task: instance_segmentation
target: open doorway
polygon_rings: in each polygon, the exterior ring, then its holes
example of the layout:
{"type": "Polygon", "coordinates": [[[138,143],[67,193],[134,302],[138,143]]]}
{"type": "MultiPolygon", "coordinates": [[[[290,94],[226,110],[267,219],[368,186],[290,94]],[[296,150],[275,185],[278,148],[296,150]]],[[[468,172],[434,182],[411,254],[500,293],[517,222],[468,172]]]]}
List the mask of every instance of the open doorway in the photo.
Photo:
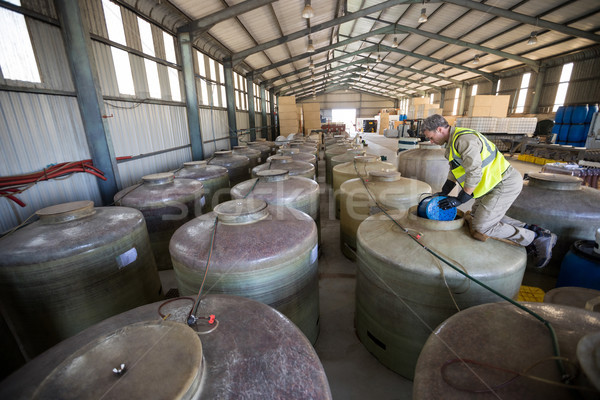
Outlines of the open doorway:
{"type": "Polygon", "coordinates": [[[332,109],[332,122],[337,122],[344,123],[347,131],[350,135],[354,135],[357,131],[356,122],[356,109],[332,109]]]}

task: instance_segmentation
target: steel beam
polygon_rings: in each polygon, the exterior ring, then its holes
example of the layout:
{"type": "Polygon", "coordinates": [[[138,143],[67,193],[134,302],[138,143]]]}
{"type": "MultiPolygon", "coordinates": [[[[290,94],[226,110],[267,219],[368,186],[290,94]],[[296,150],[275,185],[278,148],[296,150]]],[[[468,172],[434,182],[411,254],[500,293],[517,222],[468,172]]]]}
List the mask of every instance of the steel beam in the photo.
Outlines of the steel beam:
{"type": "Polygon", "coordinates": [[[186,25],[179,28],[177,32],[188,32],[193,35],[197,35],[209,31],[214,25],[253,10],[277,1],[278,0],[248,0],[243,2],[226,8],[222,10],[199,19],[193,21],[186,25]]]}
{"type": "Polygon", "coordinates": [[[182,66],[185,94],[188,127],[192,154],[192,160],[202,160],[204,157],[201,132],[197,92],[193,62],[193,54],[192,47],[191,36],[188,32],[178,34],[178,42],[182,59],[182,66]]]}
{"type": "Polygon", "coordinates": [[[600,36],[591,32],[584,31],[548,21],[518,13],[486,4],[467,0],[445,0],[445,2],[480,11],[526,24],[538,27],[546,28],[552,30],[576,37],[584,38],[596,42],[600,42],[600,36]]]}
{"type": "Polygon", "coordinates": [[[246,50],[233,54],[232,58],[235,64],[249,56],[256,53],[309,35],[356,19],[362,17],[387,9],[394,6],[404,4],[421,3],[423,0],[390,0],[385,2],[363,9],[353,13],[349,13],[344,16],[319,24],[314,25],[307,29],[301,30],[288,35],[284,35],[277,39],[272,40],[246,50]]]}
{"type": "MultiPolygon", "coordinates": [[[[318,73],[313,75],[313,77],[323,76],[323,74],[331,72],[350,67],[357,64],[366,63],[366,60],[358,60],[361,62],[355,62],[341,65],[318,73]]],[[[275,86],[273,88],[276,92],[281,90],[284,87],[289,86],[311,78],[310,75],[309,77],[305,77],[297,79],[293,81],[287,82],[281,85],[275,86]]],[[[353,71],[359,71],[359,69],[353,71]]]]}
{"type": "Polygon", "coordinates": [[[54,4],[58,14],[67,55],[76,90],[79,109],[88,146],[94,166],[102,171],[106,180],[97,180],[98,187],[103,205],[112,204],[120,183],[119,173],[111,137],[109,129],[103,118],[105,111],[97,73],[91,61],[93,53],[89,34],[83,24],[79,3],[67,0],[55,0],[54,4]]]}

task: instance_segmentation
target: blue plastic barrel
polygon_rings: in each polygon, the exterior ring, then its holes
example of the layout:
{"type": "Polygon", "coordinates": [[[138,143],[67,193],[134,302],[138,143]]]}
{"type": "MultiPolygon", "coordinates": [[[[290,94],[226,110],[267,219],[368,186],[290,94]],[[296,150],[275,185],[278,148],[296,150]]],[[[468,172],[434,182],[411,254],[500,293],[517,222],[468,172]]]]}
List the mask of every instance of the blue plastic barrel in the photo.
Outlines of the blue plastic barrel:
{"type": "Polygon", "coordinates": [[[560,106],[557,110],[556,113],[555,118],[554,120],[555,124],[562,124],[563,122],[565,108],[564,106],[560,106]]]}
{"type": "Polygon", "coordinates": [[[600,254],[594,252],[595,241],[585,240],[579,240],[574,243],[563,259],[557,282],[556,287],[571,286],[581,287],[600,290],[600,254]]]}
{"type": "Polygon", "coordinates": [[[566,124],[564,124],[560,126],[560,128],[556,143],[561,144],[566,144],[568,140],[568,136],[570,125],[566,124]]]}
{"type": "Polygon", "coordinates": [[[574,108],[574,106],[566,106],[564,111],[563,118],[563,124],[570,124],[571,122],[572,115],[574,108]]]}
{"type": "Polygon", "coordinates": [[[585,123],[591,123],[592,118],[595,113],[598,112],[598,105],[596,104],[590,104],[588,107],[588,112],[585,121],[585,123]]]}
{"type": "Polygon", "coordinates": [[[578,106],[574,106],[572,111],[571,118],[571,123],[574,124],[584,124],[588,113],[588,106],[586,105],[576,105],[578,106]]]}
{"type": "MultiPolygon", "coordinates": [[[[582,124],[576,125],[571,125],[568,132],[568,136],[567,143],[571,145],[578,146],[581,142],[585,142],[587,135],[586,125],[582,124]]],[[[588,127],[589,129],[589,124],[588,127]]]]}
{"type": "Polygon", "coordinates": [[[457,211],[456,206],[446,210],[442,210],[439,206],[439,202],[448,196],[427,196],[418,204],[417,211],[417,215],[422,218],[441,221],[450,221],[455,219],[457,215],[457,211]]]}
{"type": "Polygon", "coordinates": [[[556,134],[558,140],[558,134],[559,136],[560,129],[562,125],[557,123],[557,124],[554,125],[551,131],[552,134],[556,134]]]}

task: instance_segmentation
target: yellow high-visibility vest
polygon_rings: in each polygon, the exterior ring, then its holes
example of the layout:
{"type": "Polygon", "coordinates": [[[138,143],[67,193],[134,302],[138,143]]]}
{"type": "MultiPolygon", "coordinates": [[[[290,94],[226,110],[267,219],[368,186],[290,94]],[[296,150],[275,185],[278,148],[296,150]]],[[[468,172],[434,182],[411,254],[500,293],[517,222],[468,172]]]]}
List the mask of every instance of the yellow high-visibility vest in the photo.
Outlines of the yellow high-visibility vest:
{"type": "Polygon", "coordinates": [[[495,145],[479,132],[466,128],[455,128],[454,134],[450,145],[449,154],[450,169],[458,183],[464,188],[465,180],[465,170],[462,165],[462,159],[455,147],[455,143],[458,137],[464,134],[475,134],[483,144],[481,152],[482,166],[482,176],[481,180],[476,187],[473,193],[473,197],[476,198],[483,196],[495,187],[502,179],[502,174],[506,171],[510,164],[498,150],[495,145]]]}

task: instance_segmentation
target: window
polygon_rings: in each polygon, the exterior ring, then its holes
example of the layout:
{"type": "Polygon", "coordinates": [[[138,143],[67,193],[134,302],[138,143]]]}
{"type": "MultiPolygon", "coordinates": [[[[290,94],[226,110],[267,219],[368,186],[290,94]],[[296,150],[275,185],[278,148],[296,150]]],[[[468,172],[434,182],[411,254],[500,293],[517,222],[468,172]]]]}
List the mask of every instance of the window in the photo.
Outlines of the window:
{"type": "Polygon", "coordinates": [[[255,112],[261,112],[261,105],[260,90],[260,86],[253,83],[252,85],[254,89],[254,104],[255,112]]]}
{"type": "Polygon", "coordinates": [[[515,113],[523,113],[528,90],[528,89],[531,73],[527,73],[523,75],[518,95],[517,106],[515,110],[515,113]]]}
{"type": "Polygon", "coordinates": [[[475,96],[477,95],[478,85],[476,84],[472,86],[472,91],[471,96],[475,96]]]}
{"type": "Polygon", "coordinates": [[[431,93],[430,96],[430,104],[433,104],[434,102],[434,93],[431,93]]]}
{"type": "Polygon", "coordinates": [[[452,115],[457,115],[458,111],[458,106],[460,94],[460,88],[456,88],[455,93],[454,101],[453,106],[453,111],[452,115]]]}
{"type": "MultiPolygon", "coordinates": [[[[32,82],[41,82],[39,71],[25,19],[23,15],[6,9],[0,8],[0,67],[4,78],[7,79],[32,82]]],[[[9,0],[8,2],[21,7],[20,0],[9,0]]]]}
{"type": "Polygon", "coordinates": [[[266,102],[265,100],[266,106],[266,110],[269,114],[270,112],[270,102],[271,104],[270,92],[266,91],[265,92],[265,96],[266,102]]]}
{"type": "MultiPolygon", "coordinates": [[[[150,96],[156,98],[161,98],[161,92],[158,71],[158,67],[157,63],[151,60],[144,58],[145,69],[146,69],[147,80],[150,96]]],[[[155,51],[151,25],[146,21],[138,17],[137,18],[143,53],[155,57],[155,51]]]]}
{"type": "Polygon", "coordinates": [[[556,112],[560,106],[563,106],[565,101],[568,87],[573,67],[573,63],[563,65],[558,87],[555,99],[553,108],[552,112],[556,112]]]}
{"type": "Polygon", "coordinates": [[[199,69],[200,80],[201,94],[200,103],[204,105],[210,105],[208,94],[207,74],[206,71],[205,60],[206,56],[200,52],[196,52],[198,61],[199,69]]]}
{"type": "MultiPolygon", "coordinates": [[[[119,92],[122,94],[135,95],[135,90],[133,82],[131,67],[128,53],[122,50],[111,46],[111,50],[119,92]]],[[[126,45],[126,41],[124,31],[121,14],[121,10],[119,6],[107,0],[102,0],[102,2],[109,39],[119,44],[126,45]]]]}
{"type": "Polygon", "coordinates": [[[499,95],[500,91],[501,79],[499,79],[497,83],[497,87],[495,95],[497,95],[495,96],[499,95]]]}

